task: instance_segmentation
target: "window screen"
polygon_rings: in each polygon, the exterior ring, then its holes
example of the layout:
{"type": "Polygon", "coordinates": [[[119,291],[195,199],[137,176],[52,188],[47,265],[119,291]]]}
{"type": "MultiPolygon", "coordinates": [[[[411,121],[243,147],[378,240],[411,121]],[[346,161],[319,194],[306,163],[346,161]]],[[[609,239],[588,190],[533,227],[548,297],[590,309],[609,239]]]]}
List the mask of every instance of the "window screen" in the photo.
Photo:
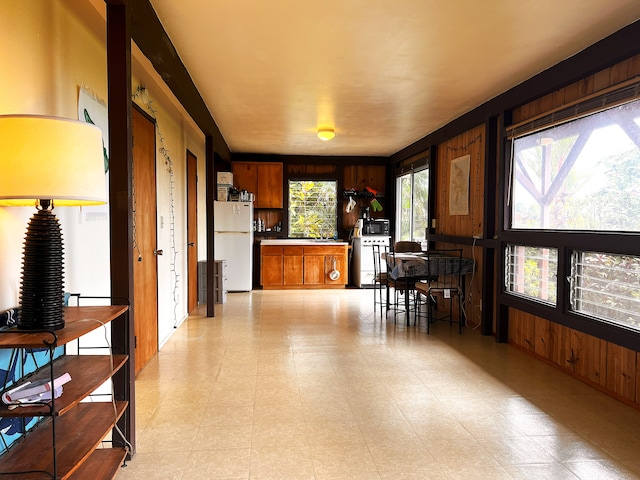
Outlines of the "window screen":
{"type": "Polygon", "coordinates": [[[289,236],[297,238],[334,238],[337,234],[337,181],[331,181],[289,180],[289,236]]]}
{"type": "Polygon", "coordinates": [[[557,249],[515,245],[508,245],[505,252],[505,285],[507,292],[534,300],[555,305],[557,300],[557,249]]]}
{"type": "Polygon", "coordinates": [[[512,170],[511,227],[519,229],[535,229],[640,232],[640,99],[631,102],[520,137],[513,139],[512,170]]]}
{"type": "Polygon", "coordinates": [[[572,256],[571,297],[571,306],[574,311],[640,330],[640,257],[592,252],[575,251],[572,256]]]}

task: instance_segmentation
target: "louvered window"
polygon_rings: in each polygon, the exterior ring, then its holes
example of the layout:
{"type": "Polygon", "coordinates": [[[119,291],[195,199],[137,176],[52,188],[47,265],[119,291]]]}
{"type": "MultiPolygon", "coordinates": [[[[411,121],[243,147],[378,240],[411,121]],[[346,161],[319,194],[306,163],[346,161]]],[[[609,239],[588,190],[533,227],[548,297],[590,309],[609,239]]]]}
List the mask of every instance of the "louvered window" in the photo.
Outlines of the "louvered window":
{"type": "Polygon", "coordinates": [[[289,180],[289,210],[288,214],[289,224],[289,236],[297,238],[334,238],[337,234],[337,181],[299,180],[289,180]]]}
{"type": "Polygon", "coordinates": [[[505,252],[505,288],[509,293],[545,303],[555,305],[557,300],[557,249],[517,245],[508,245],[505,252]]]}
{"type": "Polygon", "coordinates": [[[575,251],[572,257],[572,273],[570,281],[571,306],[574,311],[635,329],[640,331],[640,257],[634,256],[608,254],[595,252],[575,251]]]}

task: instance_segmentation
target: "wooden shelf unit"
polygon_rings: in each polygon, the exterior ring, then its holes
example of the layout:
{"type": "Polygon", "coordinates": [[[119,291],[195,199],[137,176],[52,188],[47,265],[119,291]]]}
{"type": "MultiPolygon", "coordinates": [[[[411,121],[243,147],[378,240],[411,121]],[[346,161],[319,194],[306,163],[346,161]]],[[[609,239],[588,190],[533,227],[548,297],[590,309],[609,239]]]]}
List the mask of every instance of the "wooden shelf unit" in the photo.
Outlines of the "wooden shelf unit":
{"type": "MultiPolygon", "coordinates": [[[[28,376],[28,380],[46,379],[68,372],[73,380],[64,385],[63,394],[58,398],[43,405],[18,407],[11,410],[5,404],[0,405],[0,417],[43,417],[41,421],[9,449],[0,459],[0,478],[39,479],[85,479],[100,480],[113,479],[127,454],[126,447],[98,448],[103,440],[112,432],[114,443],[120,439],[113,430],[116,424],[129,408],[129,398],[111,401],[81,402],[106,381],[128,364],[129,358],[127,354],[101,355],[70,355],[66,354],[28,376]]],[[[54,348],[68,343],[116,319],[128,322],[128,306],[110,306],[88,307],[65,307],[65,327],[61,330],[46,332],[34,332],[11,329],[0,332],[0,348],[54,348]]],[[[26,379],[22,379],[9,388],[22,384],[26,379]]]]}

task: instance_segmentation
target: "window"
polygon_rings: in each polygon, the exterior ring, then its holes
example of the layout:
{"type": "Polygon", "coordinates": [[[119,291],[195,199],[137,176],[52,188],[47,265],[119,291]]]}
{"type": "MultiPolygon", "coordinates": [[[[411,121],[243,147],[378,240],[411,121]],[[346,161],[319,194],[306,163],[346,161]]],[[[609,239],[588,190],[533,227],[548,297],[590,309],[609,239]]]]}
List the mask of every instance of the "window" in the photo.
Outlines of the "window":
{"type": "Polygon", "coordinates": [[[640,122],[640,99],[616,107],[514,139],[512,161],[512,176],[511,227],[519,229],[542,229],[640,232],[640,122]]]}
{"type": "Polygon", "coordinates": [[[515,245],[508,245],[505,254],[505,263],[506,267],[505,284],[506,290],[511,293],[548,304],[555,305],[557,300],[557,249],[515,245]]]}
{"type": "Polygon", "coordinates": [[[288,213],[289,227],[289,236],[299,238],[334,238],[337,234],[337,181],[299,180],[290,180],[288,184],[289,188],[289,209],[288,213]]]}
{"type": "Polygon", "coordinates": [[[640,331],[640,257],[623,255],[575,251],[572,257],[571,306],[574,311],[612,322],[635,329],[640,331]]]}
{"type": "Polygon", "coordinates": [[[420,241],[426,239],[426,231],[429,222],[428,215],[429,173],[428,167],[420,170],[398,177],[396,181],[397,185],[397,209],[396,216],[398,220],[396,236],[398,240],[405,240],[420,241]]]}

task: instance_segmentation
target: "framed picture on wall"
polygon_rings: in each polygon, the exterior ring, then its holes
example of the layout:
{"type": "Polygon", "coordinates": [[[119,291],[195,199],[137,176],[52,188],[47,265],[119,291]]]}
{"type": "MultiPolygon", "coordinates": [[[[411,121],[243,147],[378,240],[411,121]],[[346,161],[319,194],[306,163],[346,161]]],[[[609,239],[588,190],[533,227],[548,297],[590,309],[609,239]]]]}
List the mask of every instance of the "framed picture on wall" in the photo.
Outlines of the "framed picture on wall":
{"type": "Polygon", "coordinates": [[[470,155],[466,155],[452,160],[450,168],[449,203],[449,215],[469,215],[469,181],[470,159],[470,155]]]}

